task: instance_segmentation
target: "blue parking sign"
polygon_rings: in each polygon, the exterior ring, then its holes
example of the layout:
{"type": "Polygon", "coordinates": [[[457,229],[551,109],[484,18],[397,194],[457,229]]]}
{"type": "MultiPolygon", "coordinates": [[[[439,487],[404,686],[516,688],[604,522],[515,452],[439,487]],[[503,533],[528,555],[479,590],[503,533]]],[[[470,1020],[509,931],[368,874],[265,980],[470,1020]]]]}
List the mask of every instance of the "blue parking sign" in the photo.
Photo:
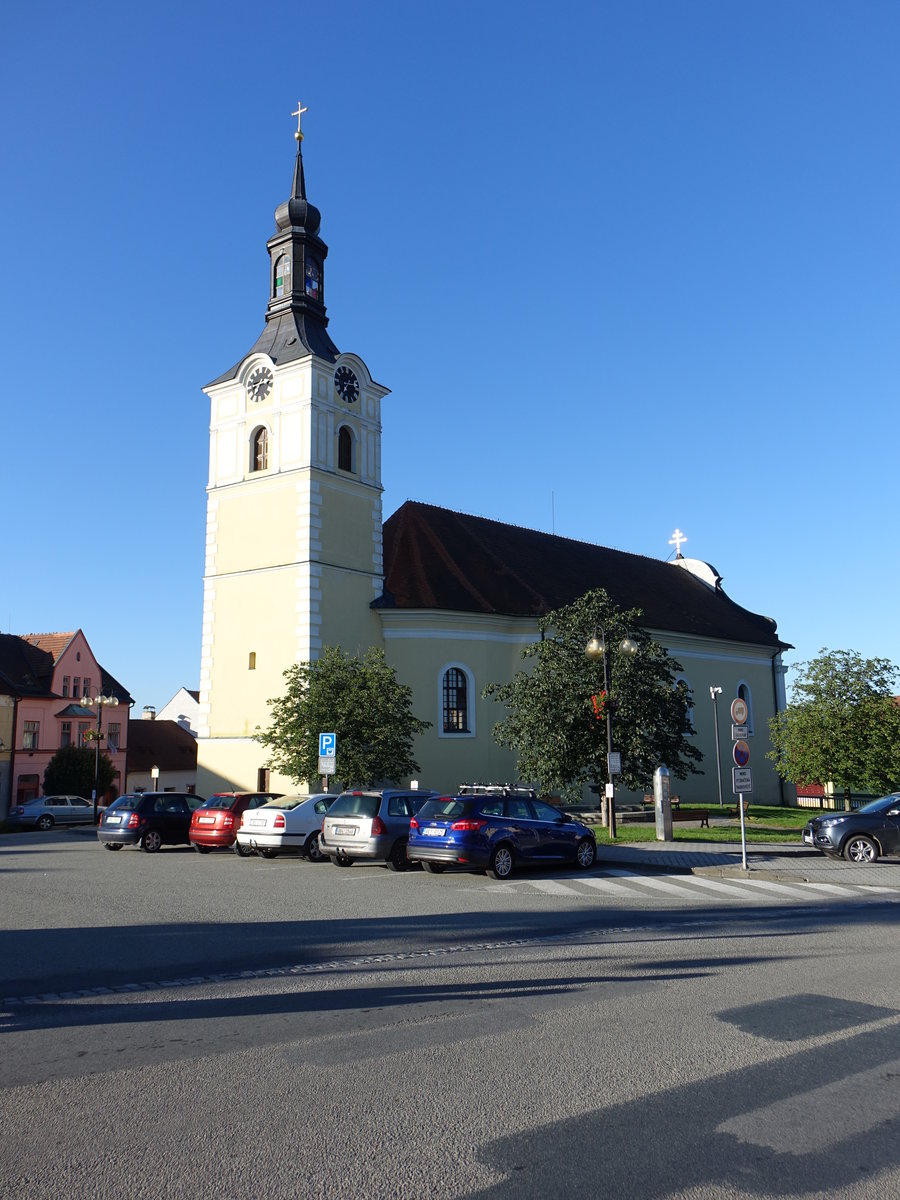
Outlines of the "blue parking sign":
{"type": "Polygon", "coordinates": [[[319,756],[329,758],[336,756],[336,733],[333,732],[319,733],[319,756]]]}

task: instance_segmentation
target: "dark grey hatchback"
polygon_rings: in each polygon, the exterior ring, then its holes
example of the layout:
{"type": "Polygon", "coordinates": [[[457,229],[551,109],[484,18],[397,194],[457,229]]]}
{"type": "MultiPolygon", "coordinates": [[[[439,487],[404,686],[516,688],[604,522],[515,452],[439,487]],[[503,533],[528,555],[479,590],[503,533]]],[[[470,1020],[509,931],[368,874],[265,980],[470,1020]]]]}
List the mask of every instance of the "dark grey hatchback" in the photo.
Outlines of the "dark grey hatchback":
{"type": "Polygon", "coordinates": [[[98,840],[107,850],[118,850],[124,845],[139,845],[145,852],[152,853],[158,851],[162,845],[189,844],[192,812],[204,803],[204,798],[187,793],[169,792],[143,792],[123,795],[105,810],[98,828],[98,840]]]}
{"type": "Polygon", "coordinates": [[[841,855],[850,862],[865,864],[875,862],[880,855],[900,855],[900,793],[895,793],[870,802],[854,811],[845,813],[830,813],[812,818],[803,829],[803,842],[833,857],[841,855]]]}

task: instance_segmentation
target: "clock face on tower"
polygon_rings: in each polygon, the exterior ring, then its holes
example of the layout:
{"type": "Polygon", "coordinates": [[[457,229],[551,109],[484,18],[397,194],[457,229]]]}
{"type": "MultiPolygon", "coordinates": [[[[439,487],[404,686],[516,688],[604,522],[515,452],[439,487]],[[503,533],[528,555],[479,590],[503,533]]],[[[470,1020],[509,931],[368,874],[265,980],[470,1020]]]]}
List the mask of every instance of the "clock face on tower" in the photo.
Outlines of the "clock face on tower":
{"type": "Polygon", "coordinates": [[[253,371],[247,381],[247,392],[251,401],[259,402],[265,399],[271,391],[273,384],[273,373],[266,367],[259,367],[253,371]]]}
{"type": "Polygon", "coordinates": [[[339,366],[336,371],[334,377],[335,387],[340,397],[347,403],[353,403],[359,399],[359,383],[353,371],[348,366],[339,366]]]}

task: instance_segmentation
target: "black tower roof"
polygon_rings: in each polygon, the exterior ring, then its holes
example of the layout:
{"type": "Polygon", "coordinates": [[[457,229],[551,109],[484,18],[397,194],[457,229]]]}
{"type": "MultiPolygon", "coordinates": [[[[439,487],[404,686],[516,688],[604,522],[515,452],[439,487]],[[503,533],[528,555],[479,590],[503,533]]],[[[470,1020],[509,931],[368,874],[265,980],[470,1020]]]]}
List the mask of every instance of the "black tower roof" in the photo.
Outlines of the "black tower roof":
{"type": "Polygon", "coordinates": [[[265,353],[277,364],[304,358],[312,354],[333,363],[340,353],[327,332],[328,319],[324,302],[324,263],[329,247],[318,237],[322,214],[307,198],[302,153],[303,134],[297,129],[297,149],[291,194],[275,211],[276,232],[267,241],[270,263],[270,296],[266,313],[266,325],[254,344],[232,368],[211,382],[217,384],[234,379],[243,361],[254,353],[265,353]]]}

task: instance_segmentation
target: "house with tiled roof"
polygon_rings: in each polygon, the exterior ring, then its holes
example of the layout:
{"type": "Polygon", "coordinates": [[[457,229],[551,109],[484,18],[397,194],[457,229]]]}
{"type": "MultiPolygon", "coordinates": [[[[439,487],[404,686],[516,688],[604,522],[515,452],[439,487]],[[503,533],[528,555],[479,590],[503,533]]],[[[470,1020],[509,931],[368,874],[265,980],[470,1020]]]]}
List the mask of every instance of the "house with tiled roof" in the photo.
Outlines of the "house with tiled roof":
{"type": "Polygon", "coordinates": [[[128,712],[133,700],[127,690],[97,661],[81,629],[73,632],[22,635],[0,634],[0,817],[5,817],[11,804],[17,804],[42,794],[43,772],[56,751],[66,745],[89,745],[99,729],[100,745],[112,760],[116,787],[121,791],[125,778],[128,712]],[[101,695],[109,702],[97,706],[96,696],[101,695]]]}
{"type": "Polygon", "coordinates": [[[703,772],[678,785],[682,800],[717,801],[719,749],[726,795],[730,796],[730,702],[740,697],[747,707],[755,802],[782,802],[785,792],[766,756],[768,720],[785,704],[783,643],[773,620],[742,608],[725,593],[719,574],[709,563],[677,553],[674,561],[659,560],[410,500],[385,521],[382,512],[382,404],[389,394],[359,355],[339,349],[327,327],[325,265],[328,248],[320,236],[321,212],[307,200],[300,130],[290,196],[275,209],[275,230],[266,242],[271,265],[264,328],[239,358],[205,388],[211,407],[198,738],[198,790],[203,794],[225,789],[293,791],[297,783],[271,772],[254,732],[270,722],[269,700],[284,693],[283,672],[295,663],[314,660],[327,644],[355,654],[377,645],[413,693],[415,714],[433,724],[416,742],[422,785],[447,791],[464,782],[510,781],[518,777],[514,756],[494,742],[491,728],[503,714],[483,693],[486,684],[507,681],[522,667],[521,650],[538,638],[538,618],[594,588],[604,588],[618,607],[642,609],[642,624],[678,661],[694,699],[693,736],[703,755],[703,772]]]}

